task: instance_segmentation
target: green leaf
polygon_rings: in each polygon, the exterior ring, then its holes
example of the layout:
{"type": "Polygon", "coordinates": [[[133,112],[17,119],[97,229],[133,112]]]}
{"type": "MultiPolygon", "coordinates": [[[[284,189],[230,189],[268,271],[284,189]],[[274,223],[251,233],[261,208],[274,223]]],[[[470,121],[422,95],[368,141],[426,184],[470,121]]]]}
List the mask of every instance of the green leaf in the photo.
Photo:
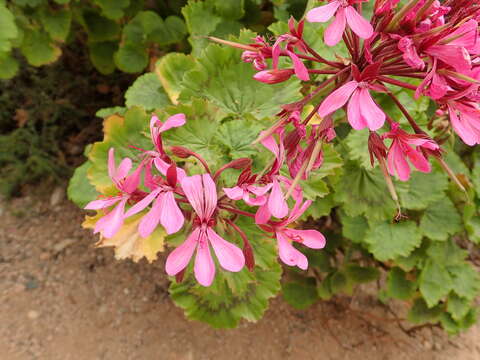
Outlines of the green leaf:
{"type": "Polygon", "coordinates": [[[478,271],[470,264],[465,262],[460,264],[447,266],[447,268],[453,280],[453,289],[456,294],[467,299],[471,300],[475,298],[479,294],[480,290],[480,277],[478,271]]]}
{"type": "Polygon", "coordinates": [[[470,309],[468,313],[459,321],[455,321],[450,313],[445,313],[441,314],[440,320],[443,328],[445,330],[451,335],[457,335],[460,331],[465,330],[469,328],[477,323],[477,319],[478,313],[477,309],[470,309]]]}
{"type": "Polygon", "coordinates": [[[378,260],[383,261],[394,259],[400,256],[407,256],[417,247],[421,245],[421,236],[415,223],[409,221],[395,224],[387,223],[380,223],[373,225],[367,233],[364,241],[369,245],[369,249],[378,260]]]}
{"type": "Polygon", "coordinates": [[[147,66],[149,61],[148,52],[144,46],[140,44],[134,44],[128,43],[121,46],[114,56],[114,60],[117,67],[121,70],[128,73],[137,73],[143,71],[147,66]]]}
{"type": "Polygon", "coordinates": [[[225,18],[237,20],[243,17],[245,13],[244,9],[244,5],[245,1],[243,0],[209,0],[214,3],[216,13],[225,18]]]}
{"type": "Polygon", "coordinates": [[[220,125],[220,121],[225,115],[214,106],[203,100],[194,99],[191,104],[180,105],[167,108],[166,111],[170,116],[177,113],[184,113],[187,119],[186,124],[182,127],[171,129],[163,134],[163,139],[170,145],[184,146],[188,143],[188,148],[200,154],[207,162],[211,166],[219,163],[222,157],[223,153],[216,139],[218,129],[220,125]]]}
{"type": "Polygon", "coordinates": [[[374,281],[378,279],[380,275],[379,269],[372,267],[363,267],[356,264],[347,264],[345,267],[345,273],[350,281],[352,281],[355,283],[366,283],[374,281]]]}
{"type": "Polygon", "coordinates": [[[35,7],[41,4],[45,0],[13,0],[13,2],[14,4],[22,7],[27,6],[31,7],[35,7]]]}
{"type": "Polygon", "coordinates": [[[121,107],[117,106],[116,107],[104,108],[97,111],[95,115],[96,117],[105,118],[106,118],[112,115],[117,115],[124,116],[127,110],[125,107],[121,107]]]}
{"type": "Polygon", "coordinates": [[[52,63],[58,59],[61,54],[61,49],[53,43],[46,33],[36,30],[26,30],[24,34],[23,43],[22,41],[21,50],[22,54],[26,57],[29,64],[36,66],[40,66],[52,63]]]}
{"type": "Polygon", "coordinates": [[[369,228],[367,220],[362,216],[350,217],[344,214],[341,214],[342,232],[343,236],[349,239],[354,243],[361,243],[364,239],[367,232],[369,228]]]}
{"type": "Polygon", "coordinates": [[[302,282],[290,282],[282,285],[282,289],[283,297],[285,301],[295,308],[301,310],[305,309],[314,304],[318,299],[315,279],[309,278],[302,282]]]}
{"type": "Polygon", "coordinates": [[[216,135],[219,142],[226,147],[225,155],[227,155],[229,159],[235,159],[245,157],[251,157],[259,151],[250,144],[258,137],[258,135],[263,128],[260,123],[246,119],[244,120],[233,120],[225,122],[220,126],[216,135]]]}
{"type": "Polygon", "coordinates": [[[347,288],[348,284],[348,280],[346,276],[343,272],[339,271],[335,271],[329,279],[329,283],[330,289],[332,294],[337,294],[343,291],[347,288]]]}
{"type": "Polygon", "coordinates": [[[395,204],[391,198],[382,175],[378,168],[368,171],[362,168],[355,162],[348,161],[345,165],[343,174],[335,188],[336,193],[335,196],[336,201],[341,202],[347,215],[351,217],[355,217],[363,214],[368,220],[384,220],[392,218],[396,212],[395,204]]]}
{"type": "Polygon", "coordinates": [[[255,72],[251,65],[241,61],[241,52],[237,49],[210,44],[198,59],[196,68],[186,73],[182,84],[184,89],[180,95],[180,100],[185,102],[196,96],[202,96],[218,106],[229,115],[240,117],[250,114],[259,119],[275,115],[280,109],[280,104],[292,103],[300,98],[300,89],[299,82],[293,79],[282,84],[268,85],[255,81],[252,77],[255,72]]]}
{"type": "Polygon", "coordinates": [[[83,12],[83,25],[85,26],[90,42],[99,42],[116,40],[118,41],[120,34],[121,29],[119,24],[112,20],[108,19],[93,11],[88,10],[83,12]]]}
{"type": "Polygon", "coordinates": [[[187,30],[184,21],[180,18],[176,16],[169,16],[163,21],[159,25],[159,26],[152,31],[149,37],[150,40],[156,43],[161,46],[172,44],[181,41],[187,33],[187,30]]]}
{"type": "Polygon", "coordinates": [[[135,81],[125,93],[126,105],[127,107],[138,106],[142,107],[146,110],[152,110],[163,107],[170,104],[170,103],[156,74],[154,73],[147,73],[137,78],[135,81]]]}
{"type": "Polygon", "coordinates": [[[11,41],[16,38],[17,38],[18,34],[18,30],[16,25],[14,15],[10,11],[4,4],[0,4],[0,53],[6,53],[10,51],[12,47],[11,41]]]}
{"type": "Polygon", "coordinates": [[[190,276],[180,284],[172,283],[170,287],[171,298],[177,306],[183,308],[188,319],[204,321],[216,328],[232,328],[238,325],[239,321],[243,318],[249,321],[257,321],[263,314],[268,306],[268,299],[276,295],[280,289],[281,268],[276,261],[277,253],[271,242],[265,241],[261,238],[251,244],[254,248],[255,258],[260,260],[252,273],[245,268],[238,273],[230,273],[222,270],[217,265],[217,272],[213,284],[209,287],[202,287],[190,276]]]}
{"type": "Polygon", "coordinates": [[[212,6],[204,2],[199,2],[190,0],[187,6],[182,8],[182,13],[185,19],[187,28],[190,35],[189,41],[192,45],[194,55],[199,55],[203,48],[208,44],[208,40],[201,37],[203,37],[212,34],[222,20],[222,18],[214,13],[212,6]],[[204,20],[208,18],[208,22],[204,20]]]}
{"type": "Polygon", "coordinates": [[[425,302],[422,298],[416,299],[407,316],[407,319],[411,322],[415,324],[421,324],[429,322],[434,323],[438,321],[440,316],[444,311],[441,305],[429,308],[425,302]]]}
{"type": "Polygon", "coordinates": [[[185,73],[190,70],[195,66],[195,62],[192,56],[179,53],[169,53],[156,62],[155,71],[161,82],[165,91],[169,97],[172,103],[176,104],[179,96],[182,89],[181,84],[185,73]]]}
{"type": "Polygon", "coordinates": [[[68,198],[78,206],[82,208],[91,201],[95,200],[99,194],[95,189],[89,182],[87,177],[87,173],[90,167],[91,167],[91,163],[87,161],[76,169],[72,177],[69,182],[68,188],[67,190],[68,198]]]}
{"type": "Polygon", "coordinates": [[[447,306],[447,310],[452,316],[453,320],[459,321],[467,315],[471,308],[472,301],[468,299],[460,297],[454,293],[451,293],[448,298],[447,306]]]}
{"type": "Polygon", "coordinates": [[[114,60],[114,55],[118,48],[118,42],[108,42],[94,42],[88,44],[90,59],[97,70],[101,73],[105,75],[111,74],[115,71],[116,67],[114,60]]]}
{"type": "Polygon", "coordinates": [[[410,281],[406,278],[406,274],[403,270],[398,267],[394,267],[389,271],[387,279],[387,295],[392,298],[403,300],[408,300],[412,298],[416,291],[417,287],[417,282],[410,281]]]}
{"type": "Polygon", "coordinates": [[[423,214],[420,224],[420,229],[423,235],[433,240],[437,240],[442,241],[447,240],[448,237],[462,230],[461,218],[453,204],[448,197],[444,197],[443,199],[434,203],[430,204],[423,214]]]}
{"type": "Polygon", "coordinates": [[[0,55],[0,79],[8,79],[14,77],[17,73],[19,69],[19,66],[18,61],[9,54],[5,56],[0,55]]]}
{"type": "Polygon", "coordinates": [[[444,265],[428,260],[420,275],[419,284],[420,291],[427,304],[430,308],[438,304],[452,289],[453,284],[452,282],[452,278],[444,265]]]}
{"type": "Polygon", "coordinates": [[[435,242],[431,243],[427,250],[427,255],[434,261],[439,264],[443,264],[445,266],[461,264],[468,254],[468,252],[459,248],[459,247],[453,240],[449,240],[445,242],[435,242]]]}
{"type": "Polygon", "coordinates": [[[129,44],[139,45],[141,44],[145,46],[149,37],[152,32],[163,25],[163,21],[160,16],[156,13],[152,11],[140,11],[124,28],[122,34],[122,39],[124,43],[129,44]]]}
{"type": "Polygon", "coordinates": [[[357,131],[351,131],[346,138],[345,142],[348,148],[349,159],[354,160],[358,160],[361,166],[367,169],[371,169],[372,167],[370,159],[370,155],[368,149],[368,145],[369,133],[368,129],[357,131]]]}
{"type": "Polygon", "coordinates": [[[124,10],[130,5],[130,0],[117,0],[113,1],[109,0],[94,0],[94,3],[99,6],[102,10],[102,14],[106,17],[113,20],[118,20],[124,16],[124,10]]]}
{"type": "Polygon", "coordinates": [[[45,30],[50,36],[54,40],[63,42],[65,41],[70,31],[72,16],[72,12],[66,9],[62,9],[54,10],[49,8],[45,8],[41,13],[40,18],[45,30]]]}
{"type": "Polygon", "coordinates": [[[317,178],[322,178],[338,174],[340,169],[345,165],[339,153],[335,149],[334,144],[325,144],[322,146],[323,158],[323,162],[321,167],[311,174],[317,178]]]}
{"type": "Polygon", "coordinates": [[[448,186],[448,181],[446,176],[444,173],[436,172],[432,172],[427,174],[419,172],[413,172],[409,181],[397,185],[397,188],[402,206],[405,208],[415,210],[422,210],[426,208],[431,204],[437,201],[442,200],[445,196],[444,192],[448,186]]]}

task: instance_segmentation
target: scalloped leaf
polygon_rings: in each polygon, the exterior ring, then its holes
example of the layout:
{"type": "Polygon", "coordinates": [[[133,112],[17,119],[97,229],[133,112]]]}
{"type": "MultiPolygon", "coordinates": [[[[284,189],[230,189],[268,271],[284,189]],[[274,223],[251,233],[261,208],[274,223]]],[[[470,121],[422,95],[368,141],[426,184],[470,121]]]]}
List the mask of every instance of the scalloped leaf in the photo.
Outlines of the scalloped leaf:
{"type": "Polygon", "coordinates": [[[252,78],[255,72],[250,64],[241,62],[241,51],[233,48],[210,44],[198,59],[196,67],[185,74],[182,85],[184,89],[180,95],[180,101],[189,101],[192,97],[201,96],[211,101],[228,114],[237,117],[252,115],[258,119],[272,116],[281,111],[279,105],[293,102],[300,99],[300,84],[298,80],[292,79],[281,84],[271,85],[262,84],[252,78]]]}
{"type": "Polygon", "coordinates": [[[173,104],[178,104],[178,98],[182,89],[181,84],[185,73],[190,70],[195,66],[195,62],[192,56],[179,53],[169,53],[156,62],[155,71],[164,89],[173,104]]]}
{"type": "Polygon", "coordinates": [[[444,197],[443,199],[434,203],[430,204],[423,214],[420,224],[420,228],[423,235],[433,240],[443,241],[447,240],[449,236],[454,234],[462,230],[462,225],[461,218],[452,202],[448,197],[444,197]]]}
{"type": "Polygon", "coordinates": [[[91,163],[88,161],[76,168],[74,173],[72,177],[69,182],[68,188],[67,190],[68,198],[72,201],[78,206],[82,208],[91,201],[95,200],[99,195],[95,188],[90,184],[87,177],[87,173],[90,167],[91,167],[91,163]]]}
{"type": "Polygon", "coordinates": [[[413,172],[411,177],[408,182],[397,183],[396,187],[399,195],[402,207],[413,210],[422,210],[427,208],[431,204],[444,198],[445,194],[444,192],[448,186],[448,181],[447,177],[444,173],[437,171],[433,171],[430,173],[413,172]]]}
{"type": "Polygon", "coordinates": [[[421,245],[421,235],[415,223],[409,221],[395,224],[389,223],[379,223],[372,225],[370,229],[367,233],[364,241],[369,245],[369,249],[378,260],[383,261],[394,259],[400,256],[407,256],[416,248],[421,245]]]}
{"type": "Polygon", "coordinates": [[[16,38],[17,38],[18,34],[18,30],[16,25],[14,16],[5,5],[0,3],[0,53],[6,53],[10,51],[12,47],[11,41],[16,38]]]}
{"type": "Polygon", "coordinates": [[[453,287],[453,283],[452,278],[444,265],[435,262],[431,260],[428,260],[420,275],[419,282],[419,289],[429,308],[431,308],[436,305],[445,297],[449,294],[453,287]]]}
{"type": "Polygon", "coordinates": [[[61,49],[55,45],[46,33],[36,30],[25,30],[23,41],[20,49],[22,53],[26,58],[29,64],[35,66],[40,66],[52,63],[60,57],[61,53],[61,49]]]}
{"type": "Polygon", "coordinates": [[[170,105],[170,103],[160,81],[155,73],[147,73],[137,78],[133,84],[128,89],[125,94],[126,105],[127,107],[138,106],[142,107],[146,110],[152,110],[164,107],[165,106],[170,105]]]}

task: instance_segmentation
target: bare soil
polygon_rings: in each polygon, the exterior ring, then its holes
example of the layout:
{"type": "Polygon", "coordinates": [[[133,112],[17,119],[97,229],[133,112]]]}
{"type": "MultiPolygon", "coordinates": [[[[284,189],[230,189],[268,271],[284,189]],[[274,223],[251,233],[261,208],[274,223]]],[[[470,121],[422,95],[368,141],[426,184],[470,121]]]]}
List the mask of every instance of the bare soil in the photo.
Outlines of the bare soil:
{"type": "MultiPolygon", "coordinates": [[[[478,326],[458,337],[449,337],[438,328],[420,328],[407,333],[411,325],[397,320],[364,289],[357,292],[353,298],[340,297],[331,302],[320,302],[305,311],[294,310],[279,297],[271,301],[270,308],[263,319],[257,323],[243,322],[239,328],[232,330],[215,330],[205,324],[186,320],[183,312],[172,303],[168,295],[168,280],[163,270],[164,256],[153,264],[114,260],[112,249],[97,249],[93,248],[94,236],[80,227],[84,214],[61,196],[62,191],[39,188],[43,194],[16,199],[8,203],[0,203],[0,360],[26,359],[71,360],[82,359],[167,359],[226,359],[230,360],[245,359],[390,359],[441,359],[480,360],[480,330],[478,326]]],[[[402,303],[392,305],[396,312],[402,315],[402,303]]]]}

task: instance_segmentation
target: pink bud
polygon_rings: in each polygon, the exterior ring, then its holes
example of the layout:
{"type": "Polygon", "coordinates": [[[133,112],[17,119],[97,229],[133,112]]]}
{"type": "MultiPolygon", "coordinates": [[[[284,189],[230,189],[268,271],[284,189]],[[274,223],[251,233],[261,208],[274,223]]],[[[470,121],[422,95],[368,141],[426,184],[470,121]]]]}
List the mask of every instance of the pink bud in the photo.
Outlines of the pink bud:
{"type": "Polygon", "coordinates": [[[270,70],[267,70],[261,71],[256,74],[255,74],[253,78],[258,81],[269,84],[275,84],[283,82],[287,80],[294,74],[294,70],[292,69],[274,69],[270,70]]]}

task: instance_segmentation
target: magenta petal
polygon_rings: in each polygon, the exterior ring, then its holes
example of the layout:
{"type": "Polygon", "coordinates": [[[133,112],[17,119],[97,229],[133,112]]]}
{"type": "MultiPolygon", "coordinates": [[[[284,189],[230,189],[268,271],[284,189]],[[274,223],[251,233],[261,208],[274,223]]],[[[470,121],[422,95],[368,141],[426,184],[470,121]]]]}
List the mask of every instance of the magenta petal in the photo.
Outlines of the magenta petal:
{"type": "Polygon", "coordinates": [[[215,276],[215,267],[210,251],[208,240],[205,232],[200,232],[200,237],[195,260],[194,269],[195,276],[198,282],[203,286],[210,286],[212,283],[215,276]]]}
{"type": "Polygon", "coordinates": [[[294,248],[290,241],[288,239],[281,231],[277,231],[276,234],[277,241],[279,254],[280,259],[287,265],[292,266],[297,266],[303,270],[306,270],[308,267],[308,261],[306,257],[301,252],[294,248]]]}
{"type": "Polygon", "coordinates": [[[306,18],[308,22],[324,22],[328,21],[331,17],[333,17],[340,5],[340,1],[333,1],[326,5],[325,5],[311,9],[306,15],[306,18]]]}
{"type": "Polygon", "coordinates": [[[291,238],[300,238],[299,243],[300,243],[310,248],[315,249],[320,249],[324,248],[326,244],[326,240],[323,234],[316,230],[304,230],[288,229],[284,229],[286,235],[291,238]]]}
{"type": "Polygon", "coordinates": [[[287,50],[287,52],[293,63],[295,73],[297,77],[301,80],[306,81],[310,80],[309,74],[307,69],[303,62],[300,60],[296,54],[292,52],[287,50]]]}
{"type": "Polygon", "coordinates": [[[197,241],[200,233],[200,228],[196,228],[188,237],[185,242],[172,251],[168,257],[166,263],[165,268],[168,275],[173,276],[183,270],[188,264],[190,260],[197,245],[197,241]]]}
{"type": "Polygon", "coordinates": [[[422,172],[427,173],[431,172],[431,166],[429,162],[420,151],[413,149],[409,148],[409,149],[407,153],[408,158],[413,165],[416,169],[422,172]]]}
{"type": "Polygon", "coordinates": [[[138,230],[141,237],[145,238],[151,235],[160,222],[160,218],[162,210],[162,200],[164,196],[164,193],[161,193],[154,202],[149,212],[144,216],[140,222],[138,230]]]}
{"type": "Polygon", "coordinates": [[[408,163],[405,158],[405,155],[401,147],[398,143],[394,141],[389,151],[387,159],[388,161],[389,172],[393,175],[396,173],[400,181],[407,181],[410,177],[410,167],[408,163]]]}
{"type": "Polygon", "coordinates": [[[255,223],[258,224],[266,224],[272,216],[269,210],[268,205],[266,202],[265,204],[259,207],[255,215],[255,223]]]}
{"type": "Polygon", "coordinates": [[[205,215],[208,220],[213,214],[216,208],[217,204],[217,192],[215,183],[212,178],[209,174],[203,174],[202,178],[203,182],[204,195],[205,203],[205,215]]]}
{"type": "Polygon", "coordinates": [[[140,201],[134,205],[129,209],[127,211],[125,214],[125,218],[132,216],[145,209],[157,196],[160,192],[162,188],[157,188],[140,201]]]}
{"type": "Polygon", "coordinates": [[[273,179],[273,186],[268,201],[268,208],[271,214],[277,218],[284,218],[288,213],[288,205],[286,201],[283,193],[280,186],[279,182],[275,179],[273,179]]]}
{"type": "Polygon", "coordinates": [[[467,145],[472,146],[477,143],[477,138],[474,132],[470,131],[469,127],[464,124],[458,116],[455,108],[448,103],[449,115],[450,113],[450,119],[452,126],[455,131],[460,137],[467,145]]]}
{"type": "Polygon", "coordinates": [[[262,196],[266,194],[271,188],[274,185],[270,183],[270,184],[267,185],[262,187],[260,186],[249,185],[247,188],[248,191],[258,196],[262,196]]]}
{"type": "Polygon", "coordinates": [[[345,10],[346,19],[349,25],[353,32],[363,39],[368,39],[372,36],[374,31],[372,25],[357,12],[352,6],[347,6],[345,10]]]}
{"type": "Polygon", "coordinates": [[[175,198],[172,191],[168,191],[163,194],[162,200],[162,204],[160,221],[162,225],[166,230],[168,235],[175,233],[181,229],[184,223],[184,216],[178,205],[175,200],[175,198]]]}
{"type": "Polygon", "coordinates": [[[223,188],[223,190],[227,196],[229,198],[233,200],[237,200],[241,199],[244,193],[244,190],[238,186],[236,186],[232,188],[223,188]]]}
{"type": "Polygon", "coordinates": [[[89,210],[97,210],[106,208],[111,206],[118,202],[122,197],[121,196],[117,196],[115,197],[109,198],[96,200],[92,201],[85,206],[84,209],[89,210]]]}
{"type": "Polygon", "coordinates": [[[428,48],[425,52],[430,55],[439,59],[453,67],[458,71],[461,72],[467,71],[471,69],[471,60],[470,56],[468,52],[465,48],[459,46],[447,45],[435,45],[428,48]]]}
{"type": "Polygon", "coordinates": [[[305,212],[312,203],[312,201],[311,200],[307,200],[301,204],[302,198],[300,198],[302,197],[298,198],[295,205],[290,214],[288,218],[288,223],[291,223],[296,221],[305,212]]]}
{"type": "Polygon", "coordinates": [[[362,116],[360,109],[360,99],[359,97],[360,93],[357,89],[352,95],[347,107],[347,117],[349,122],[353,129],[357,130],[361,130],[368,126],[365,120],[362,116]]]}
{"type": "Polygon", "coordinates": [[[221,237],[214,231],[210,228],[207,228],[207,235],[216,255],[221,266],[226,270],[234,272],[237,272],[241,270],[245,264],[245,259],[242,250],[233,244],[227,241],[221,237]]]}
{"type": "Polygon", "coordinates": [[[384,113],[375,102],[367,89],[363,88],[359,92],[359,104],[361,113],[363,117],[367,123],[370,130],[375,131],[381,128],[386,120],[386,116],[384,113]]]}
{"type": "Polygon", "coordinates": [[[339,109],[345,105],[352,94],[358,87],[358,83],[355,81],[350,81],[339,88],[330,94],[322,103],[318,111],[319,116],[323,118],[328,115],[339,109]]]}
{"type": "Polygon", "coordinates": [[[244,202],[251,206],[260,206],[265,204],[267,200],[267,196],[263,196],[251,197],[249,193],[247,192],[245,192],[243,198],[244,202]]]}
{"type": "Polygon", "coordinates": [[[329,46],[334,46],[339,43],[342,38],[346,25],[346,21],[345,12],[344,8],[339,8],[337,12],[334,20],[327,28],[324,33],[324,42],[329,46]]]}
{"type": "Polygon", "coordinates": [[[204,201],[204,197],[202,179],[202,175],[193,175],[195,176],[185,177],[181,182],[181,186],[190,204],[201,219],[205,218],[204,201]]]}
{"type": "Polygon", "coordinates": [[[186,122],[186,118],[184,113],[179,113],[168,118],[161,126],[159,130],[160,133],[168,130],[172,128],[177,127],[183,126],[186,122]]]}
{"type": "Polygon", "coordinates": [[[95,227],[95,232],[100,231],[102,235],[106,238],[110,238],[114,236],[116,232],[120,229],[124,222],[124,211],[126,203],[128,198],[124,197],[118,204],[115,208],[108,213],[108,214],[98,221],[95,227]]]}

